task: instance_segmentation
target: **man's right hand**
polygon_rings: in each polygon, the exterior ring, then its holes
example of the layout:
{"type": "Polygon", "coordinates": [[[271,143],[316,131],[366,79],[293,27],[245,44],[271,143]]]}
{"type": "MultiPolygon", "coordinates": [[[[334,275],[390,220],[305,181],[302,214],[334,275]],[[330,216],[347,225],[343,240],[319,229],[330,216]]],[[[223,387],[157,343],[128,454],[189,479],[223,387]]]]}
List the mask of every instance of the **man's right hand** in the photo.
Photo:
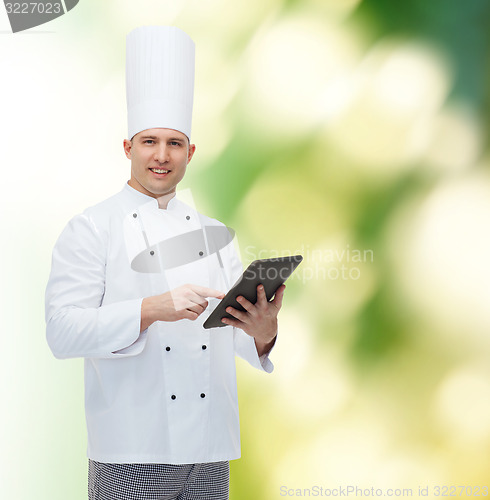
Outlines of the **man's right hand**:
{"type": "Polygon", "coordinates": [[[163,294],[144,298],[142,302],[140,332],[149,327],[154,321],[177,321],[181,319],[186,319],[195,320],[206,308],[209,304],[205,297],[212,297],[222,299],[226,294],[213,289],[193,284],[186,284],[172,290],[163,294]]]}

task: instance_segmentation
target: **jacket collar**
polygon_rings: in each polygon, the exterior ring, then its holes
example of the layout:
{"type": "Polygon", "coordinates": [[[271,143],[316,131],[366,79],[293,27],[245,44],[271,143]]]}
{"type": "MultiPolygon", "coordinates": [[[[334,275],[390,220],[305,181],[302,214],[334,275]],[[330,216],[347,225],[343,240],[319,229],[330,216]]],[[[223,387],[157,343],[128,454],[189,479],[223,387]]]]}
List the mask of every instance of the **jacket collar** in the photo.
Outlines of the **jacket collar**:
{"type": "MultiPolygon", "coordinates": [[[[155,204],[155,208],[160,209],[158,198],[155,198],[145,194],[135,189],[127,183],[123,187],[123,192],[127,193],[131,198],[133,200],[139,204],[147,203],[152,202],[155,204]]],[[[171,211],[176,209],[178,205],[178,199],[175,192],[173,197],[168,201],[167,208],[162,210],[167,210],[171,211]]]]}

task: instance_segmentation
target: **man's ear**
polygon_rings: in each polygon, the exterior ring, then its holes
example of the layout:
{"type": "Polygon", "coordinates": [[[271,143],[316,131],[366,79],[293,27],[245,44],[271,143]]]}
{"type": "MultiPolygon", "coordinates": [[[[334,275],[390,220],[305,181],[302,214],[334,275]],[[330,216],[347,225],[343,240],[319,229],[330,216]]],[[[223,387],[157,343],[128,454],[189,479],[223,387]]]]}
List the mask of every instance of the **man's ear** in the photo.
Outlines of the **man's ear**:
{"type": "Polygon", "coordinates": [[[195,152],[196,148],[195,144],[190,144],[189,147],[187,162],[188,163],[190,162],[195,152]]]}
{"type": "Polygon", "coordinates": [[[131,154],[132,144],[130,140],[126,139],[124,139],[123,144],[125,154],[128,159],[131,159],[131,154]]]}

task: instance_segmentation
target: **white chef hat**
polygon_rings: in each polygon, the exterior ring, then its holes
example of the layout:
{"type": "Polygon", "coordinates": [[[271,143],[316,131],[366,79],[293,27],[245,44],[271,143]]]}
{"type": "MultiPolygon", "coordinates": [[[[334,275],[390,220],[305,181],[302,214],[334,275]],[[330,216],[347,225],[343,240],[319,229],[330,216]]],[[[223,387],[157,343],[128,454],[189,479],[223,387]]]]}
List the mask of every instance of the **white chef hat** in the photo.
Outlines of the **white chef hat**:
{"type": "Polygon", "coordinates": [[[130,140],[137,133],[150,128],[169,128],[183,132],[190,140],[192,116],[194,85],[195,47],[191,38],[179,28],[170,26],[142,26],[131,31],[126,37],[126,84],[128,119],[128,136],[130,140]]]}

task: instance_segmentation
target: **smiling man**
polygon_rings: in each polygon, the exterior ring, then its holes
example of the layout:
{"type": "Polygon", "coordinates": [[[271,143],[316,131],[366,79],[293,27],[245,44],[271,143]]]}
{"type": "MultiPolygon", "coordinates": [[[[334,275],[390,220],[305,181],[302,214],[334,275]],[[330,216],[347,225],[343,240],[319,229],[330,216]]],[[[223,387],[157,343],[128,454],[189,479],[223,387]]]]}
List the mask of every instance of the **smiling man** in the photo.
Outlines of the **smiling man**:
{"type": "Polygon", "coordinates": [[[194,43],[178,27],[139,27],[127,36],[127,83],[129,139],[124,141],[124,151],[131,164],[131,177],[119,193],[72,218],[60,236],[53,251],[52,268],[46,291],[47,342],[57,358],[84,357],[86,419],[88,436],[89,500],[177,499],[182,500],[228,499],[229,461],[240,457],[240,443],[236,379],[234,356],[239,355],[260,371],[271,372],[274,367],[268,357],[277,336],[277,321],[285,286],[281,286],[270,303],[259,286],[257,304],[238,298],[246,311],[229,310],[236,319],[226,320],[228,326],[206,330],[202,326],[209,314],[208,299],[220,299],[243,270],[232,241],[220,250],[220,257],[208,251],[208,241],[189,240],[188,234],[206,234],[205,227],[214,226],[227,230],[223,223],[205,216],[179,199],[176,190],[197,148],[190,142],[194,73],[194,43]],[[182,242],[170,247],[167,242],[182,242]]]}

